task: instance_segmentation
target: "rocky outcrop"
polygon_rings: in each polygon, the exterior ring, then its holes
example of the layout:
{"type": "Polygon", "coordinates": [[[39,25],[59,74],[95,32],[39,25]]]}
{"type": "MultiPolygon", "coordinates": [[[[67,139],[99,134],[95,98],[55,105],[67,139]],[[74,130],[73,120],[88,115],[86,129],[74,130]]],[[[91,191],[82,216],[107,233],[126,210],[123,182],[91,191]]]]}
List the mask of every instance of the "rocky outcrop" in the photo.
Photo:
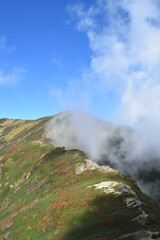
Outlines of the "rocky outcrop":
{"type": "Polygon", "coordinates": [[[157,239],[155,240],[160,240],[160,232],[158,231],[153,231],[141,230],[143,231],[139,231],[134,233],[128,234],[118,238],[113,239],[116,240],[126,240],[124,239],[129,240],[127,239],[134,240],[152,240],[157,239]]]}
{"type": "Polygon", "coordinates": [[[114,170],[115,169],[108,167],[110,166],[100,166],[96,163],[90,160],[86,159],[85,158],[84,163],[78,163],[75,168],[75,173],[78,174],[84,173],[82,172],[89,170],[87,171],[95,170],[95,169],[101,172],[106,172],[104,173],[113,172],[118,173],[118,171],[114,170]]]}

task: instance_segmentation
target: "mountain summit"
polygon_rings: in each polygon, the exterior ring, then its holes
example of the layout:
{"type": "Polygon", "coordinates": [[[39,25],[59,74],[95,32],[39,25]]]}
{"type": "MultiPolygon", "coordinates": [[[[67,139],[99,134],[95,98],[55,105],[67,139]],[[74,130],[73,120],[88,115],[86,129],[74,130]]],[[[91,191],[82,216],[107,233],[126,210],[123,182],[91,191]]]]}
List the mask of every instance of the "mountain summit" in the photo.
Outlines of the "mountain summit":
{"type": "MultiPolygon", "coordinates": [[[[64,148],[65,135],[70,137],[78,149],[80,142],[77,142],[72,133],[67,126],[70,124],[67,120],[66,115],[69,112],[34,120],[22,120],[0,119],[0,228],[0,240],[4,239],[13,240],[18,239],[23,240],[36,240],[40,239],[57,240],[114,240],[122,239],[127,240],[136,239],[143,240],[160,239],[160,234],[159,230],[160,222],[160,208],[157,202],[151,199],[141,192],[135,181],[109,166],[101,166],[90,159],[80,150],[73,149],[68,144],[68,148],[64,148]],[[65,124],[62,128],[61,120],[66,118],[65,124]],[[53,141],[55,135],[58,141],[53,141]]],[[[90,136],[91,138],[89,125],[86,129],[86,142],[90,136]]],[[[98,128],[97,119],[90,122],[93,130],[93,121],[98,128]]],[[[102,129],[106,128],[106,124],[104,121],[101,129],[97,129],[103,133],[102,129]]],[[[81,126],[81,131],[86,128],[81,126]]],[[[95,142],[93,146],[99,143],[95,142]]]]}

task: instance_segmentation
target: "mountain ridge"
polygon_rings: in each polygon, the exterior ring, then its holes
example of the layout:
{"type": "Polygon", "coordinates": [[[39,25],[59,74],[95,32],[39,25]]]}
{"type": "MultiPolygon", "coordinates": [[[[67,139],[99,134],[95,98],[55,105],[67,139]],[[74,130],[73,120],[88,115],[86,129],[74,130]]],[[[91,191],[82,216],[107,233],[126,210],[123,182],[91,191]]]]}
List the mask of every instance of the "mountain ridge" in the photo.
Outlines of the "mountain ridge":
{"type": "Polygon", "coordinates": [[[61,146],[54,145],[50,139],[46,137],[44,133],[48,123],[55,117],[53,116],[32,120],[0,120],[0,143],[1,147],[0,158],[0,239],[21,239],[30,240],[43,239],[70,240],[87,239],[85,240],[104,239],[110,240],[117,239],[145,239],[159,239],[160,209],[158,203],[144,195],[132,179],[109,167],[105,166],[100,166],[96,163],[88,159],[83,152],[75,149],[68,150],[61,146]]]}

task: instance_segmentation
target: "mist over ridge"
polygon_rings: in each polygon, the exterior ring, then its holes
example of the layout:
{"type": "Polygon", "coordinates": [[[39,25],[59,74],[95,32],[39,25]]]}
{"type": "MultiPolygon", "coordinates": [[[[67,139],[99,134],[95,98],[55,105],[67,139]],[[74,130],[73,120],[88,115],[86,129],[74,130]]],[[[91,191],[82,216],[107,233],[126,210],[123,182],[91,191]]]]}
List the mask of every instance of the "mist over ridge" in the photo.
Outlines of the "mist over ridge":
{"type": "MultiPolygon", "coordinates": [[[[66,109],[72,108],[86,110],[91,113],[94,108],[96,114],[96,100],[99,104],[97,111],[97,116],[101,117],[109,108],[115,109],[110,119],[118,125],[109,124],[109,127],[104,126],[105,124],[92,120],[88,117],[81,116],[74,114],[70,120],[71,132],[66,131],[63,141],[60,133],[56,133],[57,141],[61,140],[64,146],[72,145],[83,150],[92,160],[108,162],[121,171],[137,179],[144,190],[152,196],[158,199],[160,184],[159,180],[160,156],[160,149],[159,145],[160,139],[160,70],[159,66],[160,62],[160,3],[156,0],[119,0],[115,1],[107,0],[98,0],[88,7],[84,4],[79,3],[68,6],[68,11],[74,19],[76,29],[86,35],[92,53],[90,57],[90,63],[88,69],[83,69],[79,79],[70,80],[68,86],[64,89],[59,89],[55,90],[55,95],[66,109]],[[73,133],[77,131],[76,141],[73,133]],[[120,127],[118,126],[131,126],[129,127],[120,127]]],[[[64,124],[62,124],[61,129],[65,129],[64,124]]]]}
{"type": "Polygon", "coordinates": [[[143,192],[153,198],[158,199],[160,198],[159,183],[160,185],[160,152],[158,147],[153,145],[146,136],[142,130],[104,121],[97,118],[87,113],[79,111],[67,111],[56,115],[50,121],[46,128],[45,135],[52,140],[53,144],[64,147],[67,149],[78,149],[84,152],[88,158],[96,162],[101,165],[108,165],[133,178],[136,180],[143,192]]]}
{"type": "MultiPolygon", "coordinates": [[[[0,200],[1,204],[1,214],[5,217],[0,220],[0,233],[3,238],[18,238],[23,239],[24,235],[34,239],[34,235],[39,239],[48,237],[65,240],[88,239],[99,238],[112,239],[119,238],[126,239],[126,233],[129,238],[144,239],[149,240],[160,236],[159,228],[160,214],[159,203],[150,199],[141,192],[135,181],[116,170],[108,166],[101,166],[89,159],[86,159],[90,148],[92,156],[98,157],[98,150],[104,142],[104,150],[107,149],[106,156],[101,156],[101,164],[113,164],[108,157],[111,150],[116,157],[116,150],[121,149],[122,137],[122,132],[127,134],[132,133],[131,129],[103,121],[83,112],[68,111],[52,116],[44,117],[36,120],[0,119],[1,133],[1,142],[3,145],[0,155],[1,185],[1,196],[0,200]],[[86,147],[84,151],[89,150],[87,155],[78,150],[74,149],[69,150],[62,147],[65,143],[73,147],[86,147]],[[17,226],[23,230],[17,232],[17,226]],[[52,136],[53,144],[49,141],[52,136]],[[74,125],[77,121],[78,128],[74,125]],[[84,145],[84,140],[87,145],[84,145]]],[[[122,166],[129,165],[124,160],[122,166]]],[[[100,159],[93,159],[99,163],[100,159]]],[[[119,160],[125,159],[118,156],[119,160]]],[[[124,142],[126,140],[123,133],[124,142]]]]}

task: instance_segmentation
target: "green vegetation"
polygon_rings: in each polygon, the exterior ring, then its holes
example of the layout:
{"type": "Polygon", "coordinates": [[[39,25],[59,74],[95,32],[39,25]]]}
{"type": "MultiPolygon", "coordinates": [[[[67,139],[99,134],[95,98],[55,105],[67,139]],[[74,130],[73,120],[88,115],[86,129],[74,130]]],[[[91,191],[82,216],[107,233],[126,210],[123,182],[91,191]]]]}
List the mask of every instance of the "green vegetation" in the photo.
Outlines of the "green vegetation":
{"type": "MultiPolygon", "coordinates": [[[[76,174],[76,168],[77,164],[85,164],[86,156],[81,152],[77,150],[66,150],[62,148],[54,146],[46,139],[43,136],[45,125],[52,117],[47,117],[32,121],[13,120],[3,119],[0,120],[0,127],[3,128],[0,137],[1,150],[0,155],[0,240],[4,239],[13,240],[19,239],[23,240],[74,240],[115,239],[126,234],[135,232],[141,230],[150,230],[158,229],[160,222],[160,214],[159,205],[144,195],[139,189],[133,180],[115,171],[110,172],[100,171],[97,169],[84,171],[80,174],[76,174]],[[132,193],[127,191],[118,195],[114,194],[114,192],[106,193],[101,189],[96,189],[93,185],[103,182],[110,182],[130,186],[138,198],[142,202],[141,207],[148,215],[145,225],[134,219],[141,214],[139,207],[129,208],[126,204],[126,199],[134,197],[132,193]]],[[[116,194],[119,190],[119,184],[113,188],[116,194]]]]}

